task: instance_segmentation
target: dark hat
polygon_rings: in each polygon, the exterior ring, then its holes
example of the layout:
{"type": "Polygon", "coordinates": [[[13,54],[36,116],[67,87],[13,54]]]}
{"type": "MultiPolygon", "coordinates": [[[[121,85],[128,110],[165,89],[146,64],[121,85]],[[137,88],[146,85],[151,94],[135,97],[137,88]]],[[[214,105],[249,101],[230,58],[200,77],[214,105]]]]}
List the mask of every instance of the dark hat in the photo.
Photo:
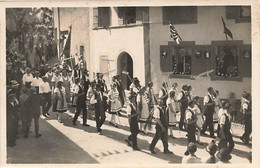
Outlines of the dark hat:
{"type": "Polygon", "coordinates": [[[228,152],[227,148],[224,148],[220,149],[220,150],[217,154],[217,156],[216,154],[217,158],[221,160],[222,161],[229,161],[232,157],[228,152]]]}
{"type": "Polygon", "coordinates": [[[214,140],[212,140],[212,142],[206,147],[206,151],[211,154],[215,154],[217,150],[217,145],[216,145],[214,140]]]}
{"type": "Polygon", "coordinates": [[[195,143],[194,142],[190,142],[188,145],[188,149],[189,153],[195,153],[197,151],[197,147],[195,143]]]}
{"type": "Polygon", "coordinates": [[[136,76],[135,78],[134,76],[133,81],[135,81],[139,82],[139,80],[136,76]]]}
{"type": "Polygon", "coordinates": [[[39,71],[35,71],[34,73],[36,74],[40,74],[39,71]]]}

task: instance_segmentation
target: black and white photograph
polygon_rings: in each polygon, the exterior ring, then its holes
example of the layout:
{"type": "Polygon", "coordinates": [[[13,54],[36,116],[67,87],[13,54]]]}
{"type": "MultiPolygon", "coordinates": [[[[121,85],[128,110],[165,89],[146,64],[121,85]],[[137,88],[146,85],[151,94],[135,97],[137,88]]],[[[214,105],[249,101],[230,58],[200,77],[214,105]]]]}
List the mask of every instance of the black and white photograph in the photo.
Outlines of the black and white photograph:
{"type": "Polygon", "coordinates": [[[255,121],[259,123],[258,100],[253,98],[257,93],[253,67],[260,58],[256,51],[259,34],[253,26],[258,22],[257,31],[259,31],[259,6],[257,11],[253,4],[259,4],[258,0],[242,4],[193,5],[170,2],[164,5],[132,4],[126,5],[120,0],[121,4],[111,3],[80,6],[69,6],[58,3],[52,6],[48,5],[27,4],[27,6],[5,6],[3,11],[5,24],[1,24],[1,35],[5,35],[4,57],[6,61],[0,65],[5,67],[3,82],[6,92],[1,93],[6,100],[1,122],[6,133],[1,132],[2,146],[5,150],[4,159],[4,166],[38,164],[42,166],[49,164],[80,164],[98,166],[110,165],[117,167],[131,165],[135,167],[145,166],[150,167],[156,166],[160,167],[189,164],[209,164],[217,166],[247,166],[260,162],[252,155],[259,156],[259,152],[255,154],[258,132],[258,128],[252,129],[255,121]]]}

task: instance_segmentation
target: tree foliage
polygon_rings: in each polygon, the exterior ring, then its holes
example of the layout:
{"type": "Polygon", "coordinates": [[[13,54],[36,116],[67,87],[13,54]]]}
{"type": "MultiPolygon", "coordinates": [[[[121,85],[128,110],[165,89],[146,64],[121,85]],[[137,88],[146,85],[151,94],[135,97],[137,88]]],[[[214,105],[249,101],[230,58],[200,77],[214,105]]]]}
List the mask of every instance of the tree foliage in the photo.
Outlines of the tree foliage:
{"type": "Polygon", "coordinates": [[[7,19],[11,19],[14,22],[12,30],[8,30],[7,26],[6,35],[7,39],[6,43],[7,51],[7,57],[15,57],[21,59],[27,59],[28,53],[28,49],[31,53],[35,48],[36,52],[35,56],[37,56],[41,59],[43,55],[48,57],[52,53],[54,44],[55,44],[54,40],[53,18],[53,10],[49,8],[41,7],[43,8],[12,8],[6,9],[7,19]]]}

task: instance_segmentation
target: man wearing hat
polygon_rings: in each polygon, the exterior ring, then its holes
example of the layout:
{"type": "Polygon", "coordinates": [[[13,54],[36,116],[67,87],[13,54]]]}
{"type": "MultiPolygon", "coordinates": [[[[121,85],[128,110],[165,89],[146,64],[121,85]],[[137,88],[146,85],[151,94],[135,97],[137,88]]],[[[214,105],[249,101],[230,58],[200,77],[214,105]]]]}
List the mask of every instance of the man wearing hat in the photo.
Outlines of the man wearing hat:
{"type": "Polygon", "coordinates": [[[30,128],[32,120],[32,119],[34,120],[35,128],[35,138],[37,138],[41,137],[41,134],[39,134],[39,124],[40,110],[41,98],[36,89],[37,88],[31,88],[31,93],[28,99],[28,104],[30,104],[30,108],[28,109],[27,116],[27,123],[26,127],[25,136],[23,137],[27,138],[29,133],[30,128]]]}
{"type": "Polygon", "coordinates": [[[180,130],[184,130],[183,125],[184,127],[185,112],[188,106],[187,88],[187,85],[183,85],[182,88],[182,90],[178,95],[177,99],[180,104],[180,108],[181,116],[179,124],[179,128],[180,130]]]}
{"type": "Polygon", "coordinates": [[[35,71],[35,76],[32,81],[32,86],[36,88],[37,93],[39,93],[39,87],[42,82],[42,79],[38,76],[40,75],[39,71],[35,71]]]}
{"type": "Polygon", "coordinates": [[[18,109],[16,103],[16,95],[12,93],[8,95],[7,101],[7,116],[6,114],[7,120],[7,145],[10,147],[12,147],[16,145],[15,143],[16,139],[16,129],[17,131],[16,124],[16,114],[18,109]]]}
{"type": "Polygon", "coordinates": [[[130,92],[126,92],[126,95],[128,103],[127,103],[128,105],[126,109],[127,114],[128,116],[130,128],[130,131],[131,133],[125,141],[127,142],[130,147],[131,145],[132,142],[132,146],[133,150],[140,150],[137,146],[137,136],[139,132],[138,123],[138,119],[137,106],[134,99],[133,98],[134,95],[130,92]]]}
{"type": "Polygon", "coordinates": [[[212,87],[209,87],[208,89],[208,93],[204,98],[204,102],[205,110],[204,114],[206,118],[206,120],[205,121],[202,129],[201,132],[202,135],[206,135],[205,132],[208,126],[209,128],[210,136],[211,138],[215,138],[214,133],[213,116],[215,109],[214,110],[215,105],[215,101],[213,101],[214,97],[214,91],[212,87]]]}
{"type": "Polygon", "coordinates": [[[166,112],[163,108],[163,102],[161,101],[159,101],[159,105],[155,105],[154,108],[155,108],[154,111],[153,115],[155,119],[156,123],[156,132],[154,137],[150,145],[149,149],[153,155],[154,154],[155,154],[154,148],[157,143],[159,139],[161,139],[163,143],[164,151],[165,154],[172,154],[173,152],[168,149],[168,139],[167,141],[168,133],[168,123],[167,119],[168,117],[166,112]]]}
{"type": "Polygon", "coordinates": [[[28,88],[32,87],[31,86],[31,85],[33,78],[33,74],[32,76],[31,71],[29,67],[27,67],[25,71],[26,72],[23,76],[22,81],[23,81],[23,85],[24,85],[28,88]]]}
{"type": "Polygon", "coordinates": [[[97,73],[97,79],[95,80],[96,84],[100,84],[101,86],[101,90],[102,92],[106,92],[107,91],[107,87],[104,79],[103,78],[103,74],[101,73],[97,73]]]}
{"type": "MultiPolygon", "coordinates": [[[[185,113],[186,126],[186,130],[188,135],[188,143],[193,142],[195,143],[196,141],[196,136],[195,138],[196,130],[197,119],[196,112],[194,110],[195,102],[194,100],[190,100],[188,103],[188,107],[185,113]]],[[[188,149],[188,147],[185,153],[185,155],[188,155],[189,154],[188,149]]]]}
{"type": "Polygon", "coordinates": [[[91,102],[93,104],[95,104],[95,115],[97,131],[99,135],[102,135],[102,131],[101,126],[102,126],[104,122],[106,117],[105,114],[105,96],[104,96],[102,91],[101,88],[102,88],[101,84],[97,83],[99,84],[96,84],[96,91],[94,91],[94,96],[90,99],[92,99],[91,102]]]}
{"type": "Polygon", "coordinates": [[[226,102],[223,102],[223,111],[221,117],[219,119],[219,136],[221,140],[220,139],[220,143],[219,141],[220,147],[222,143],[223,144],[228,143],[227,150],[227,151],[229,155],[232,151],[234,147],[234,143],[231,132],[230,131],[231,127],[231,123],[232,119],[231,117],[229,107],[230,109],[230,105],[228,101],[224,101],[226,102]]]}
{"type": "Polygon", "coordinates": [[[249,144],[249,138],[252,131],[252,115],[251,104],[251,100],[250,102],[251,97],[249,93],[246,93],[244,96],[244,101],[242,106],[242,110],[244,117],[245,129],[244,134],[240,138],[245,144],[249,144]]]}
{"type": "Polygon", "coordinates": [[[215,154],[217,150],[217,145],[216,145],[214,140],[212,140],[212,142],[206,147],[206,151],[211,155],[202,161],[204,162],[202,163],[214,163],[218,162],[218,160],[215,155],[215,154]]]}
{"type": "Polygon", "coordinates": [[[76,126],[76,122],[81,111],[82,109],[83,117],[83,124],[81,125],[86,126],[90,126],[87,123],[87,117],[86,100],[86,93],[87,91],[84,85],[85,80],[83,78],[80,80],[80,84],[78,85],[78,89],[77,98],[78,96],[76,103],[76,112],[73,119],[73,125],[76,126]]]}
{"type": "Polygon", "coordinates": [[[196,150],[197,152],[197,147],[195,143],[193,142],[189,142],[187,150],[188,150],[189,155],[183,157],[182,162],[182,164],[191,163],[202,163],[200,159],[201,158],[198,158],[195,154],[196,150]]]}
{"type": "Polygon", "coordinates": [[[48,77],[44,76],[42,78],[42,83],[40,83],[39,88],[39,94],[41,95],[42,99],[42,110],[43,116],[48,117],[47,115],[51,115],[48,112],[52,104],[51,95],[51,89],[49,83],[47,82],[47,78],[48,77]]]}

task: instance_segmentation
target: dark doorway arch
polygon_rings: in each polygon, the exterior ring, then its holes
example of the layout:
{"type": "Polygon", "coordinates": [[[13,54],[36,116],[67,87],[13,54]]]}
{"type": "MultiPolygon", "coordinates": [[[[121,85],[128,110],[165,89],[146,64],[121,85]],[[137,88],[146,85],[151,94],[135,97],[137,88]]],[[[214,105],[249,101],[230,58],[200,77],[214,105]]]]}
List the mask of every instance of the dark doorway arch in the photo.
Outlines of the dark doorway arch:
{"type": "Polygon", "coordinates": [[[122,84],[124,89],[129,89],[130,83],[131,85],[131,80],[128,78],[130,77],[132,80],[133,76],[133,61],[130,55],[126,52],[122,52],[118,57],[117,62],[117,74],[119,74],[121,78],[122,84]],[[125,71],[129,73],[129,76],[129,77],[121,72],[125,71]]]}

